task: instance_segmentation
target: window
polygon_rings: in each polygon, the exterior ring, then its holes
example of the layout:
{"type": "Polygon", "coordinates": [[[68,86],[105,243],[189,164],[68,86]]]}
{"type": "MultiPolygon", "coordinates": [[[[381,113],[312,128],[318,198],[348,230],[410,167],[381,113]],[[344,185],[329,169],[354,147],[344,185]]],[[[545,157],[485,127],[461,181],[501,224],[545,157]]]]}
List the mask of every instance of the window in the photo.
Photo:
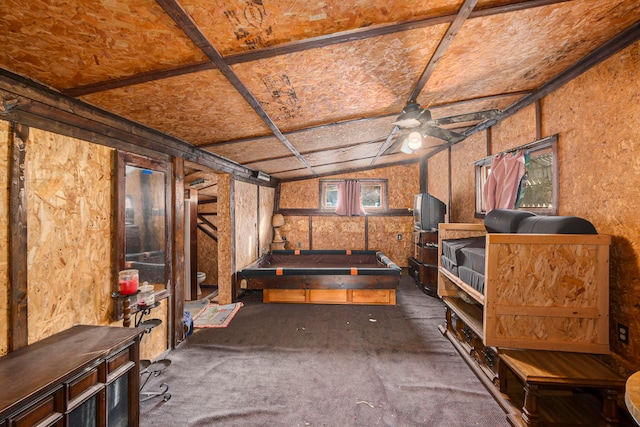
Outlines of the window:
{"type": "MultiPolygon", "coordinates": [[[[362,202],[363,207],[367,212],[376,211],[382,211],[387,210],[387,180],[360,179],[362,202]]],[[[326,210],[335,210],[338,202],[338,183],[345,181],[343,180],[320,180],[320,208],[326,210]]]]}
{"type": "MultiPolygon", "coordinates": [[[[525,163],[526,169],[521,185],[521,194],[516,208],[546,215],[557,215],[557,134],[517,148],[510,151],[523,150],[528,154],[528,159],[525,163]]],[[[491,171],[491,157],[475,161],[475,217],[483,217],[486,213],[486,203],[483,190],[491,171]]]]}

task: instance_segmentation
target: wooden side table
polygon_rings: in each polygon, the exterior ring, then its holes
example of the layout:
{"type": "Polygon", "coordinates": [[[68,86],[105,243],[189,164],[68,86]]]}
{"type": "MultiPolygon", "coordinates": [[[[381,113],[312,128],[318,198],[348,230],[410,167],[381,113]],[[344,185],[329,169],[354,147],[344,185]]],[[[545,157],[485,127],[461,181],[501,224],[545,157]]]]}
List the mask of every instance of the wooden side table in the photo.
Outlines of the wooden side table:
{"type": "Polygon", "coordinates": [[[565,389],[569,390],[575,387],[591,388],[600,390],[603,395],[603,400],[600,414],[606,426],[613,426],[618,425],[619,421],[617,414],[617,395],[625,389],[625,379],[606,365],[588,354],[563,352],[530,350],[506,350],[500,349],[500,362],[499,367],[500,391],[506,393],[507,389],[507,369],[517,376],[524,384],[524,402],[520,417],[526,426],[536,426],[540,423],[538,400],[542,389],[546,388],[565,389]]]}

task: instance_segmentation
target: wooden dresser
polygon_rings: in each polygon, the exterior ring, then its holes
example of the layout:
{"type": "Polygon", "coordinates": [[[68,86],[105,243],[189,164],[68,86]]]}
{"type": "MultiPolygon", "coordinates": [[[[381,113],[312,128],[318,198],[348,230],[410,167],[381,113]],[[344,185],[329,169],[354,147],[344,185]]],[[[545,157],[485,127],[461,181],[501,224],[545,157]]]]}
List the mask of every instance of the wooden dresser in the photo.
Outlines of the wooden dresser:
{"type": "Polygon", "coordinates": [[[80,325],[8,354],[0,358],[0,427],[92,425],[97,426],[139,426],[139,339],[145,329],[98,326],[84,326],[80,325]]]}
{"type": "Polygon", "coordinates": [[[415,280],[417,285],[427,294],[431,296],[437,297],[438,265],[438,230],[417,230],[413,232],[414,253],[414,257],[409,259],[409,265],[411,273],[415,280]]]}

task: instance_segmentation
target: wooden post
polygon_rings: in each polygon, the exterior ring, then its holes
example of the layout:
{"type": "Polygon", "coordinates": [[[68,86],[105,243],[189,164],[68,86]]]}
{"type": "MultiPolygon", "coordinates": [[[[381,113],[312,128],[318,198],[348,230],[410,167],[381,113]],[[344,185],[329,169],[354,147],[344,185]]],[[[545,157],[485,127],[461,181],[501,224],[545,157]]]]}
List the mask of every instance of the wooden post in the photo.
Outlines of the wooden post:
{"type": "Polygon", "coordinates": [[[10,211],[12,220],[10,225],[9,260],[10,269],[9,278],[9,315],[8,348],[10,352],[28,345],[27,312],[28,308],[27,277],[27,193],[26,170],[26,146],[29,134],[29,127],[20,124],[12,123],[10,134],[11,143],[10,166],[11,175],[10,194],[10,211]]]}

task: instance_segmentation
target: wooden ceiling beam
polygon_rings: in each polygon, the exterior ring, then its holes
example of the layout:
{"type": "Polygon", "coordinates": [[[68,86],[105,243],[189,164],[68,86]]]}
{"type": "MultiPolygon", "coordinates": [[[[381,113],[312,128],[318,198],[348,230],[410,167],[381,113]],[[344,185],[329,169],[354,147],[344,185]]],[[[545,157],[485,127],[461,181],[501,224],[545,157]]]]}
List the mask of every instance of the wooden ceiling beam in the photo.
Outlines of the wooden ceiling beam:
{"type": "MultiPolygon", "coordinates": [[[[449,14],[441,16],[399,23],[379,25],[355,29],[259,49],[225,56],[223,61],[228,65],[239,64],[317,48],[375,37],[453,22],[458,14],[449,14]]],[[[214,69],[217,68],[212,62],[205,62],[185,65],[168,69],[144,73],[132,76],[95,83],[66,89],[61,92],[69,96],[76,97],[89,94],[182,75],[214,69]]],[[[470,12],[469,19],[489,16],[566,2],[571,0],[528,0],[470,12]]]]}
{"type": "Polygon", "coordinates": [[[269,116],[260,103],[242,82],[220,54],[201,31],[191,17],[176,0],[155,0],[194,43],[198,48],[202,50],[205,54],[216,67],[234,87],[265,123],[274,134],[294,155],[310,172],[315,173],[311,166],[288,140],[269,116]]]}

